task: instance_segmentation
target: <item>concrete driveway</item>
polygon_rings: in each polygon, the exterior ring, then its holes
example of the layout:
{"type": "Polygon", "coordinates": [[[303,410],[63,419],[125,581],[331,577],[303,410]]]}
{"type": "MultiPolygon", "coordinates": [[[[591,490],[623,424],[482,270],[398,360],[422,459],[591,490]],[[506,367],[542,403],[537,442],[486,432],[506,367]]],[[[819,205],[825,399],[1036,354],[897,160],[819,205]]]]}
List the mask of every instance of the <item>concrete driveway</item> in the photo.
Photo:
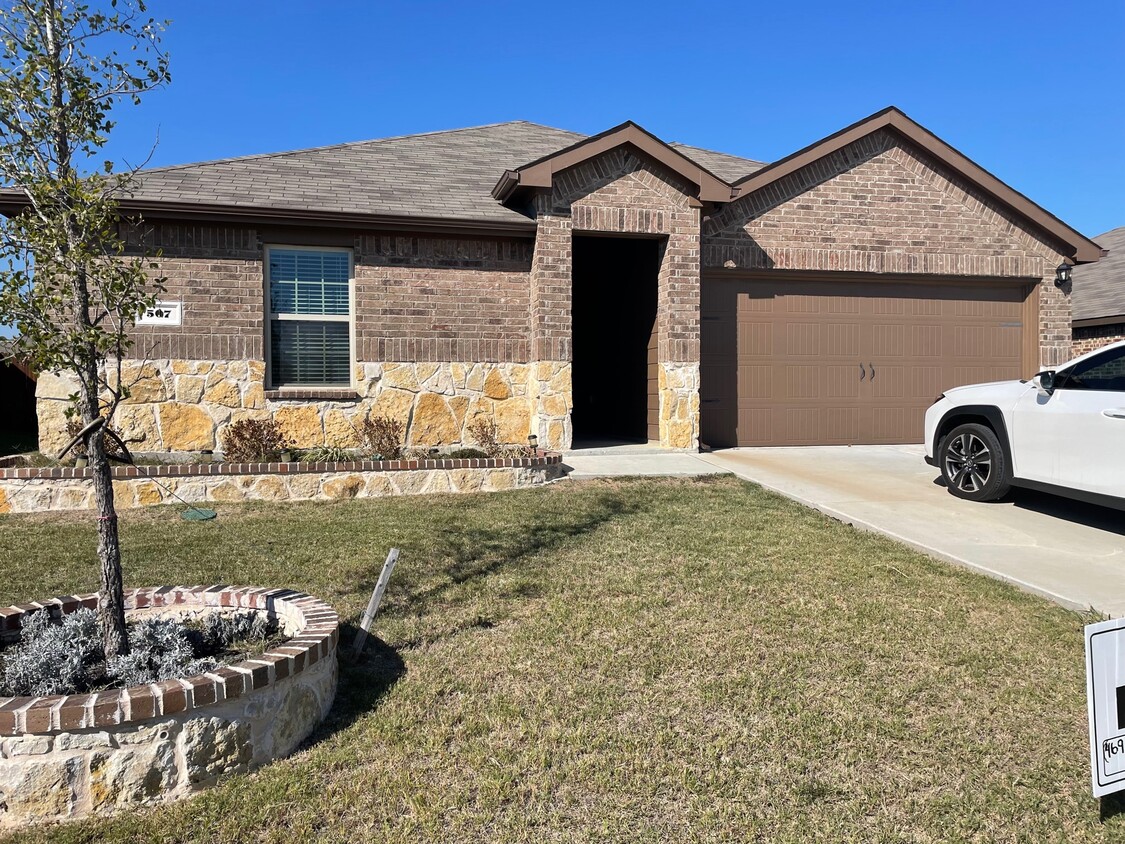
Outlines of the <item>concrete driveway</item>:
{"type": "Polygon", "coordinates": [[[733,449],[698,455],[700,460],[771,489],[857,527],[880,532],[942,559],[989,574],[1078,610],[1092,607],[1116,617],[1125,615],[1125,513],[1030,491],[1014,490],[1003,502],[973,503],[953,498],[941,484],[938,470],[925,465],[921,445],[740,449],[733,449]]]}

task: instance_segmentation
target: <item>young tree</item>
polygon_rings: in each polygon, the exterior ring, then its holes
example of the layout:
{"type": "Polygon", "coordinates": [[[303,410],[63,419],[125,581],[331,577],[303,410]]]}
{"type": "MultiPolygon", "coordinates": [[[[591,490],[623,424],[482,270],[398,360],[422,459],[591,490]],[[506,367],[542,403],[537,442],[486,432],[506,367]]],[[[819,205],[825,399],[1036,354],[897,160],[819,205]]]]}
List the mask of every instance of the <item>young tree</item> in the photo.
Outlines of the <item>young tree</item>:
{"type": "Polygon", "coordinates": [[[114,125],[109,112],[121,102],[137,104],[142,94],[169,81],[167,60],[159,45],[164,23],[147,16],[144,0],[6,0],[0,8],[0,177],[9,191],[19,191],[21,210],[0,222],[0,255],[8,265],[0,274],[0,322],[18,329],[14,352],[40,371],[68,371],[76,377],[75,411],[82,425],[96,502],[101,583],[99,611],[103,643],[108,657],[127,652],[120,547],[110,468],[103,435],[128,387],[121,384],[121,359],[129,347],[129,330],[142,309],[151,305],[160,285],[147,274],[156,267],[145,255],[125,254],[124,234],[134,222],[121,219],[117,205],[132,183],[136,168],[115,173],[112,161],[96,161],[114,125]]]}

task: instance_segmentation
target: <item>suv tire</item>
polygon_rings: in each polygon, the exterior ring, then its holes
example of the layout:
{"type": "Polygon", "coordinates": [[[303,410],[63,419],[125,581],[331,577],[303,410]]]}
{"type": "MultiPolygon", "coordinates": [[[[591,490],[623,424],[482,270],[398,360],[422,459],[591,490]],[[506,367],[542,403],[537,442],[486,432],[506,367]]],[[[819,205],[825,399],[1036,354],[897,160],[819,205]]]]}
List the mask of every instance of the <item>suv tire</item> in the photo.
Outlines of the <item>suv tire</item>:
{"type": "Polygon", "coordinates": [[[1003,497],[1010,489],[1010,472],[1001,443],[991,428],[978,423],[968,423],[956,427],[943,438],[939,450],[939,463],[942,476],[948,489],[954,496],[971,501],[991,501],[1003,497]]]}

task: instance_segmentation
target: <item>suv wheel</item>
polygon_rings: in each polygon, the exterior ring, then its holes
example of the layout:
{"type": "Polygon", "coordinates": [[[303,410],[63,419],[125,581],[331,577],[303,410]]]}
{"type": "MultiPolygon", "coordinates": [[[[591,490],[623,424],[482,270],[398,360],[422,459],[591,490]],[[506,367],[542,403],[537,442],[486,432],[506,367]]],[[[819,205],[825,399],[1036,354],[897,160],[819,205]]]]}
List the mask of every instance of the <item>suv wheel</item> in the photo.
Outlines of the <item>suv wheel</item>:
{"type": "Polygon", "coordinates": [[[939,449],[941,473],[949,491],[957,497],[974,501],[988,501],[1000,498],[1010,489],[1009,472],[1001,445],[996,435],[989,427],[976,423],[968,423],[955,428],[944,438],[939,449]]]}

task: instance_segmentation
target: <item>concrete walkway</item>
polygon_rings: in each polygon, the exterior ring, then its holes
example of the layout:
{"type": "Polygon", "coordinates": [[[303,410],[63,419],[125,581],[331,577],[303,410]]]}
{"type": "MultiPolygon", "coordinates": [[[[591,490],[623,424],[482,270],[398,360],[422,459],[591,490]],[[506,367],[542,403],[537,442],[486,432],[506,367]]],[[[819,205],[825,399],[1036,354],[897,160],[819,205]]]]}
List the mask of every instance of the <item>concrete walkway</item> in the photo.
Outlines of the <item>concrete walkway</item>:
{"type": "Polygon", "coordinates": [[[569,476],[576,478],[626,476],[696,476],[730,472],[707,463],[696,454],[660,448],[659,446],[638,444],[634,445],[598,445],[578,448],[564,453],[563,464],[570,468],[569,476]]]}
{"type": "Polygon", "coordinates": [[[953,498],[940,483],[938,471],[924,464],[922,446],[856,446],[764,449],[733,449],[700,455],[697,459],[718,470],[726,470],[863,529],[880,532],[939,558],[997,577],[1075,609],[1093,608],[1116,617],[1125,615],[1125,513],[1030,491],[1014,490],[1002,503],[975,503],[953,498]]]}

